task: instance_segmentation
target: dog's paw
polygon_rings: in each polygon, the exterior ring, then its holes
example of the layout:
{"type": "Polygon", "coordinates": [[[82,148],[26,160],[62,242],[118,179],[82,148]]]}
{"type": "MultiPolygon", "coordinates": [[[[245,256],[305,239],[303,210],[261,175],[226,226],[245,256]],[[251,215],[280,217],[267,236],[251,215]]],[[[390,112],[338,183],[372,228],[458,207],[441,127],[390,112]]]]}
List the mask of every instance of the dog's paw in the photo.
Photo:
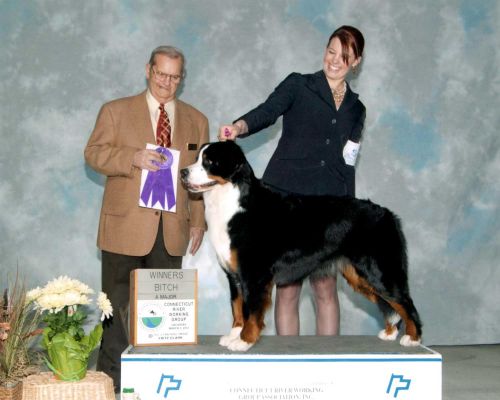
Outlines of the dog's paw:
{"type": "Polygon", "coordinates": [[[410,335],[405,335],[401,337],[400,343],[402,346],[409,347],[413,347],[417,346],[421,344],[421,340],[413,340],[410,335]]]}
{"type": "Polygon", "coordinates": [[[391,333],[386,333],[388,332],[384,329],[381,330],[378,334],[378,338],[384,340],[388,341],[392,340],[396,340],[396,339],[398,336],[398,331],[395,327],[391,333]]]}
{"type": "Polygon", "coordinates": [[[221,336],[219,343],[221,346],[228,347],[231,342],[239,337],[242,327],[233,327],[228,335],[221,336]]]}
{"type": "Polygon", "coordinates": [[[227,347],[229,350],[234,351],[240,351],[244,352],[251,348],[254,344],[255,343],[250,343],[246,342],[239,338],[235,338],[237,339],[232,340],[227,347]]]}
{"type": "Polygon", "coordinates": [[[393,341],[397,338],[398,334],[398,329],[396,328],[394,328],[392,332],[389,334],[387,333],[385,329],[381,330],[378,334],[378,338],[385,341],[393,341]]]}

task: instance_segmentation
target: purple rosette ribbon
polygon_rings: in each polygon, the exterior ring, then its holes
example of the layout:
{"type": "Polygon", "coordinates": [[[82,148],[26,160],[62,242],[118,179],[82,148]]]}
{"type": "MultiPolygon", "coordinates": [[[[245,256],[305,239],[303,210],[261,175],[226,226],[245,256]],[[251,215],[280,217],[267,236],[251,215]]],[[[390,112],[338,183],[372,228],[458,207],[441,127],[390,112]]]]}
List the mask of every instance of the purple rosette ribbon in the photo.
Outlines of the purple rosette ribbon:
{"type": "Polygon", "coordinates": [[[173,155],[166,147],[159,147],[154,150],[159,153],[164,157],[164,161],[160,163],[153,161],[154,164],[160,168],[158,171],[148,171],[147,177],[141,194],[142,201],[147,205],[152,194],[152,206],[159,202],[162,208],[165,209],[165,196],[167,200],[168,209],[170,209],[176,204],[171,167],[173,163],[173,155]]]}

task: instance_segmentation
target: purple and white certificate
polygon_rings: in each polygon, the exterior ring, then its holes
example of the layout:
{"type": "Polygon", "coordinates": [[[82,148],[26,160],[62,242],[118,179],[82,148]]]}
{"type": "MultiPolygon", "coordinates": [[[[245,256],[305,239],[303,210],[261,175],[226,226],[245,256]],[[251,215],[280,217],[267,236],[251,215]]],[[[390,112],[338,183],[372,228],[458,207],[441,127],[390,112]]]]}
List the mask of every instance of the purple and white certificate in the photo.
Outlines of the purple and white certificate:
{"type": "Polygon", "coordinates": [[[179,161],[180,151],[151,144],[147,144],[146,149],[153,149],[162,155],[163,162],[156,164],[161,168],[157,171],[149,171],[145,169],[142,170],[140,191],[139,206],[143,207],[156,209],[171,212],[176,212],[176,204],[177,182],[179,161]]]}

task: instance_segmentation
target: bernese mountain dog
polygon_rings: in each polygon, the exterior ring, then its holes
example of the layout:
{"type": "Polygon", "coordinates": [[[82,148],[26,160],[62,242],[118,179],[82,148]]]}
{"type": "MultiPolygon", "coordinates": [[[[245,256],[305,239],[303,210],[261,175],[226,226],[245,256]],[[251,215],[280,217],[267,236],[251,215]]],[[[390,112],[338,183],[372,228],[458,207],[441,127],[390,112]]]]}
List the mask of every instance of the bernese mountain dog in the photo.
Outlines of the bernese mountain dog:
{"type": "Polygon", "coordinates": [[[246,351],[259,340],[263,328],[266,309],[270,306],[273,284],[281,285],[299,281],[312,274],[339,271],[354,289],[378,305],[385,319],[385,328],[377,335],[384,340],[396,340],[399,326],[404,321],[405,333],[400,340],[402,346],[416,346],[421,342],[422,326],[418,313],[410,296],[408,282],[406,243],[398,217],[389,210],[370,201],[347,197],[290,195],[285,197],[270,190],[256,178],[241,148],[232,141],[205,144],[201,147],[196,163],[181,170],[181,181],[190,192],[203,194],[208,232],[219,262],[227,276],[229,282],[233,319],[233,324],[229,334],[221,337],[220,344],[234,351],[246,351]]]}

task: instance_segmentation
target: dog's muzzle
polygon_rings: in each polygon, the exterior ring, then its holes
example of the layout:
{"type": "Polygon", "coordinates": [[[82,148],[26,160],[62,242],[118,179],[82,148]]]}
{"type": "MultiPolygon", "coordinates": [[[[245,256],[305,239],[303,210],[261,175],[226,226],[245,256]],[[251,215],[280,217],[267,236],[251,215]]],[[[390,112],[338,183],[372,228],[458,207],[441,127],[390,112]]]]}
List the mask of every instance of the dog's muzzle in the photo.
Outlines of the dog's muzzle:
{"type": "Polygon", "coordinates": [[[182,183],[184,184],[188,191],[195,193],[204,191],[205,190],[217,184],[217,181],[213,180],[202,184],[195,184],[191,182],[190,182],[189,178],[190,172],[189,168],[184,168],[180,170],[180,175],[182,183]]]}

